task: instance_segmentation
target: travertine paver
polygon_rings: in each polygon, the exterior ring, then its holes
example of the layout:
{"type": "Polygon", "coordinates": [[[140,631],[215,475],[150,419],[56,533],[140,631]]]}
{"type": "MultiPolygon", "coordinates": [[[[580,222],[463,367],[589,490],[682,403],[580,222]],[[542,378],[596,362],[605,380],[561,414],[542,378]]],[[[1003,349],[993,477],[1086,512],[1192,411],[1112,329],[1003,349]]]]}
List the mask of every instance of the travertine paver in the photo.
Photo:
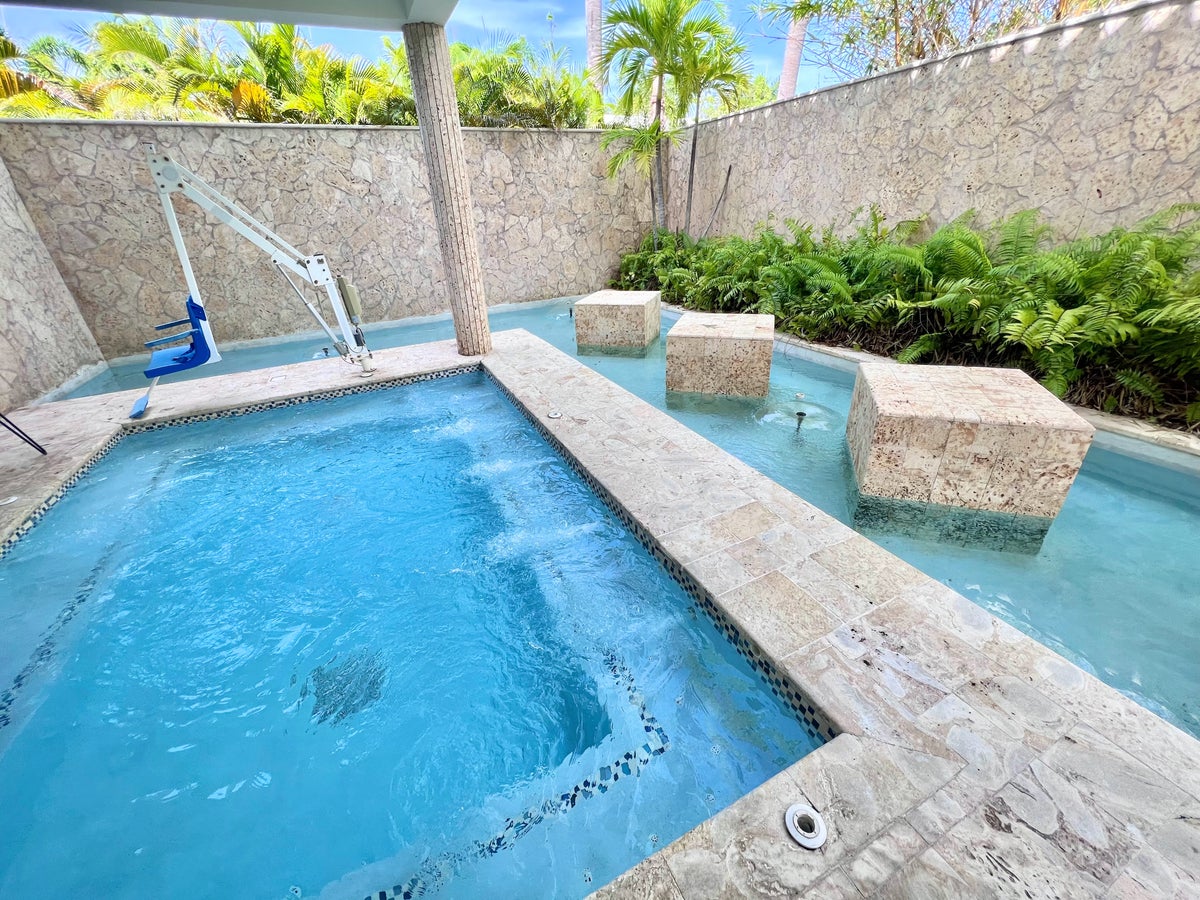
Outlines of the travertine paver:
{"type": "Polygon", "coordinates": [[[666,362],[666,384],[669,391],[757,397],[768,393],[774,334],[774,319],[771,315],[686,312],[668,332],[666,362]]]}
{"type": "MultiPolygon", "coordinates": [[[[495,350],[481,362],[525,409],[684,570],[732,623],[836,725],[838,736],[598,892],[600,898],[684,900],[719,897],[1003,897],[1196,896],[1200,888],[1200,744],[1040,644],[858,535],[638,398],[526,332],[494,334],[495,350]],[[825,816],[830,840],[817,853],[799,849],[785,832],[783,811],[804,799],[825,816]]],[[[173,416],[353,383],[349,368],[321,362],[207,380],[203,394],[190,384],[171,386],[156,414],[173,416]]],[[[49,468],[14,478],[7,467],[16,450],[0,449],[0,497],[19,483],[51,491],[61,473],[84,463],[90,445],[73,445],[67,436],[85,427],[117,429],[132,396],[55,403],[29,412],[59,459],[49,468]]],[[[460,365],[451,343],[379,353],[384,377],[460,365]]]]}
{"type": "Polygon", "coordinates": [[[631,291],[601,290],[593,293],[577,301],[573,308],[577,346],[581,348],[645,348],[658,338],[661,326],[660,291],[631,291]]]}
{"type": "Polygon", "coordinates": [[[1095,428],[1019,369],[862,363],[859,367],[847,423],[847,439],[860,492],[872,496],[1051,519],[1058,513],[1091,443],[1095,428]]]}

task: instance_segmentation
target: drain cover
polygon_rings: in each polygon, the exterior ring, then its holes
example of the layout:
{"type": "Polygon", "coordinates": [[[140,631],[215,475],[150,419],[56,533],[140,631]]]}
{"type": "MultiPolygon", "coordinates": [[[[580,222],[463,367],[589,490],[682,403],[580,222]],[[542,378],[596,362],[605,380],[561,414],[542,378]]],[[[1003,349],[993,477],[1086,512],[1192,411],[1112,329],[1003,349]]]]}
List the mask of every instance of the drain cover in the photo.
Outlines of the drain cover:
{"type": "Polygon", "coordinates": [[[825,843],[827,836],[826,826],[820,814],[807,804],[798,803],[790,806],[785,814],[785,824],[792,838],[801,846],[807,849],[818,849],[825,843]]]}

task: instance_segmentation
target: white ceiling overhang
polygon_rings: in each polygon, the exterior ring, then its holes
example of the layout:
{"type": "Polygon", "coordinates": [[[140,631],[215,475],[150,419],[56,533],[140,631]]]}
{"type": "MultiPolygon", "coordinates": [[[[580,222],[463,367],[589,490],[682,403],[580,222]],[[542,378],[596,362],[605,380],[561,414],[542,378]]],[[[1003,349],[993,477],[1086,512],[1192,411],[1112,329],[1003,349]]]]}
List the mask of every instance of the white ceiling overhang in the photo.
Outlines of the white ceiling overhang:
{"type": "Polygon", "coordinates": [[[396,31],[408,23],[425,22],[445,25],[458,0],[222,0],[214,3],[185,0],[60,0],[50,3],[33,1],[29,5],[70,8],[99,12],[282,23],[368,29],[379,31],[396,31]]]}

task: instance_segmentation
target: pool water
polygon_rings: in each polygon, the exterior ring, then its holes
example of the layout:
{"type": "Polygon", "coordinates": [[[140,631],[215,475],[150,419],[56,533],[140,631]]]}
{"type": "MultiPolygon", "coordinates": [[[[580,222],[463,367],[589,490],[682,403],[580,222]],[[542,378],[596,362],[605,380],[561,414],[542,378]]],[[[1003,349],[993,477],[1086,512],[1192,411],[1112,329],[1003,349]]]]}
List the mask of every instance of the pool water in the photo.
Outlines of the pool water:
{"type": "MultiPolygon", "coordinates": [[[[1195,576],[1196,548],[1200,547],[1200,477],[1093,447],[1060,513],[1036,554],[957,546],[916,536],[903,526],[868,532],[873,540],[1059,652],[1125,694],[1195,736],[1200,737],[1200,587],[1195,576]]],[[[844,439],[853,375],[775,352],[770,395],[762,401],[669,397],[665,391],[665,340],[658,341],[644,357],[584,356],[581,360],[842,521],[854,525],[854,479],[844,439]],[[802,428],[796,429],[796,411],[807,412],[802,428]]],[[[556,303],[491,313],[492,328],[525,328],[573,356],[576,350],[569,298],[556,303]]],[[[383,347],[453,337],[449,320],[373,329],[367,334],[372,347],[383,347]]],[[[320,341],[310,340],[259,348],[255,365],[276,365],[321,353],[320,341]]],[[[127,388],[145,384],[137,365],[113,371],[127,388]]],[[[234,366],[244,364],[235,350],[227,358],[234,366]]]]}
{"type": "Polygon", "coordinates": [[[28,604],[67,606],[0,717],[0,897],[362,897],[396,889],[442,897],[583,897],[816,747],[817,741],[582,481],[481,373],[133,435],[116,446],[0,562],[0,625],[19,619],[28,604]]]}

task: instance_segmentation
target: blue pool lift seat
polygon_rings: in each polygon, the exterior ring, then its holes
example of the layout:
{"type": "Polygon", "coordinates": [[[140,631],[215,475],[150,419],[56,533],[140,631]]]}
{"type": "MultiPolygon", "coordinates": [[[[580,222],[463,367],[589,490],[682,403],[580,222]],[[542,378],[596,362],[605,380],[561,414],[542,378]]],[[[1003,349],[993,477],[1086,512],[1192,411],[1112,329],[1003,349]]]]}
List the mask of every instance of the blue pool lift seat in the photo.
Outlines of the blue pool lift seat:
{"type": "Polygon", "coordinates": [[[188,330],[144,343],[147,348],[153,348],[187,339],[189,344],[154,350],[144,375],[149,378],[156,378],[203,365],[211,360],[216,350],[204,308],[189,296],[186,302],[188,318],[158,325],[154,328],[159,331],[184,325],[191,326],[188,330]]]}

